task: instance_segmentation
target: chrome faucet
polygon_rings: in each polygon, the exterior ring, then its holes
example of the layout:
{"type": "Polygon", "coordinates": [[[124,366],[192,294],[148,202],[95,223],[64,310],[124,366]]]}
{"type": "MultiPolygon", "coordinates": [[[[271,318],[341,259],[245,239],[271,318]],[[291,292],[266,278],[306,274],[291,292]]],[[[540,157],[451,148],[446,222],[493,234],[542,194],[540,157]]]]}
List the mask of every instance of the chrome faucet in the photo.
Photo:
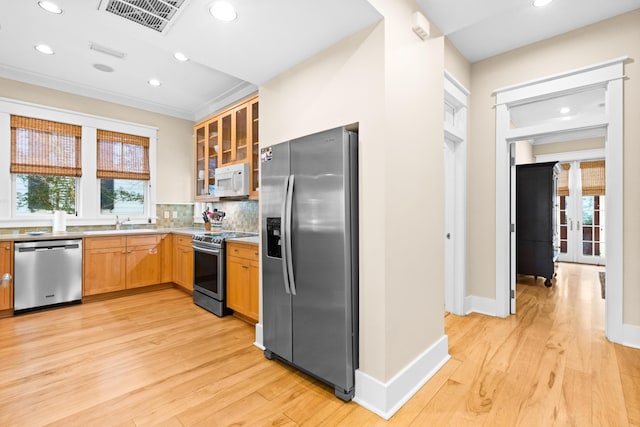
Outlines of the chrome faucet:
{"type": "Polygon", "coordinates": [[[121,225],[128,221],[130,221],[130,218],[128,217],[125,219],[120,220],[119,216],[117,214],[116,217],[116,221],[115,228],[116,230],[120,230],[121,229],[121,225]]]}

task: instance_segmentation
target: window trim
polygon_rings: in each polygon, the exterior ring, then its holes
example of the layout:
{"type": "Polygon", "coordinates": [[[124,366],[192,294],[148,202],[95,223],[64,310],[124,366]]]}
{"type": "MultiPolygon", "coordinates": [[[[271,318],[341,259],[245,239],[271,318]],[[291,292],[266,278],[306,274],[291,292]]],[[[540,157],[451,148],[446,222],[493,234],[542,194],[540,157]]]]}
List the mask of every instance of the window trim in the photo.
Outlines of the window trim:
{"type": "Polygon", "coordinates": [[[148,196],[145,201],[145,211],[143,215],[131,216],[130,224],[156,224],[156,199],[157,127],[134,123],[68,110],[0,97],[0,154],[0,182],[11,182],[11,185],[0,186],[0,219],[3,228],[12,227],[51,227],[53,215],[38,215],[28,218],[24,215],[16,216],[15,183],[15,176],[10,173],[11,134],[10,125],[10,115],[18,115],[78,125],[82,127],[82,154],[83,176],[78,179],[78,185],[76,190],[77,216],[69,216],[66,223],[70,226],[110,225],[115,223],[115,215],[101,215],[99,205],[99,181],[96,177],[97,161],[97,129],[105,130],[149,137],[149,161],[150,179],[147,183],[148,196]]]}

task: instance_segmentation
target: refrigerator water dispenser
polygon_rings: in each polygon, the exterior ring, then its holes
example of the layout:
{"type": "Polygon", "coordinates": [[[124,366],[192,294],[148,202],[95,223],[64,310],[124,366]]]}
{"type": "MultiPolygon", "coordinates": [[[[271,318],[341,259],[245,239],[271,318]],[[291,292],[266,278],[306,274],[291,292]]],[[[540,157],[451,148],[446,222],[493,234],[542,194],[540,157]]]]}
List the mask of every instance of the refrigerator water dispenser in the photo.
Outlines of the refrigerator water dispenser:
{"type": "Polygon", "coordinates": [[[281,217],[266,217],[267,227],[267,256],[275,258],[282,258],[281,243],[281,217]]]}

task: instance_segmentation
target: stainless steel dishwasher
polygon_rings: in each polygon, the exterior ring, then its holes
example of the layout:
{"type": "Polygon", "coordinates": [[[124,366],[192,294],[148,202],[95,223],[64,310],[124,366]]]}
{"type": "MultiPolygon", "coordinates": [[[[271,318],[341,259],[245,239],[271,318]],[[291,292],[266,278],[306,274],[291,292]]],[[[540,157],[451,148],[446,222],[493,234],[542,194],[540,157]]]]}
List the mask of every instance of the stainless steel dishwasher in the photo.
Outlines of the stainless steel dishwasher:
{"type": "Polygon", "coordinates": [[[82,297],[82,239],[70,239],[68,240],[46,240],[19,242],[15,242],[14,265],[14,313],[65,303],[80,302],[82,297]]]}

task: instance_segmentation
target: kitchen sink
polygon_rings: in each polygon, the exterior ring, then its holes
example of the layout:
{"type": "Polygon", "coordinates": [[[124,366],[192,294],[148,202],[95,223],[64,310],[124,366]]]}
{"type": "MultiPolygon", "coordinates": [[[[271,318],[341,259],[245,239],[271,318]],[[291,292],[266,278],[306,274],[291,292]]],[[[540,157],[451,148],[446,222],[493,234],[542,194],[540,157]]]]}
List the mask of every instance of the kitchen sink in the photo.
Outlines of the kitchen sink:
{"type": "Polygon", "coordinates": [[[82,233],[85,235],[98,235],[119,234],[129,234],[152,233],[158,233],[158,231],[154,229],[123,229],[119,230],[100,230],[86,231],[82,233]]]}

